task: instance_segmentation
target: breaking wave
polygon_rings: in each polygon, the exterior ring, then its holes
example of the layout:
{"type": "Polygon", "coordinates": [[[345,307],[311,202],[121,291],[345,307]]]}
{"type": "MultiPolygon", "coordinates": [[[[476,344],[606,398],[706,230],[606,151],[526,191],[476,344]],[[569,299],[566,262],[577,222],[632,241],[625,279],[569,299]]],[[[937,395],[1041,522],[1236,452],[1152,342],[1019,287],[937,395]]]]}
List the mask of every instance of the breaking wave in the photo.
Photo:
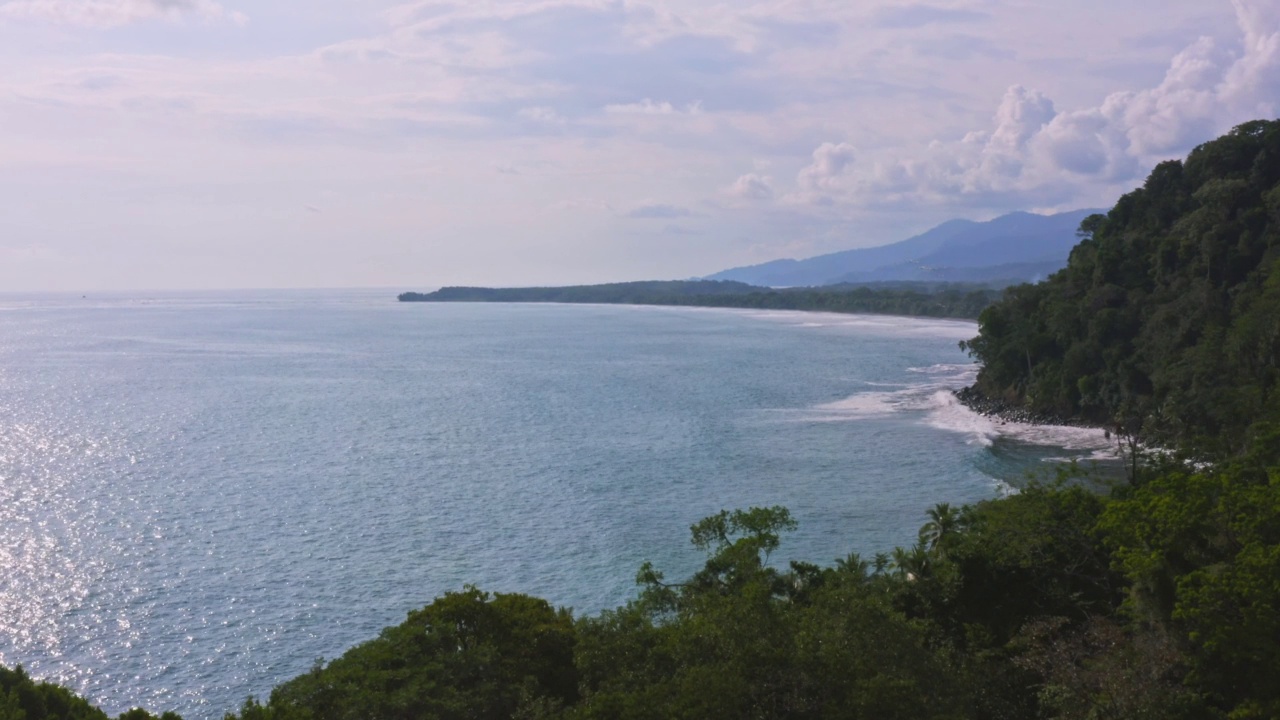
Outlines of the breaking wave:
{"type": "MultiPolygon", "coordinates": [[[[954,391],[971,384],[978,373],[975,364],[939,364],[933,366],[908,368],[908,372],[922,376],[922,380],[891,390],[869,389],[836,401],[817,405],[805,412],[806,421],[836,422],[895,415],[917,416],[919,422],[934,428],[964,435],[969,444],[989,447],[1002,438],[1027,445],[1061,448],[1077,458],[1104,460],[1116,457],[1116,446],[1102,429],[1055,425],[1042,425],[1009,421],[977,413],[964,405],[954,396],[954,391]]],[[[866,383],[869,387],[880,388],[883,384],[866,383]]],[[[1061,457],[1052,459],[1067,460],[1071,458],[1061,457]]]]}

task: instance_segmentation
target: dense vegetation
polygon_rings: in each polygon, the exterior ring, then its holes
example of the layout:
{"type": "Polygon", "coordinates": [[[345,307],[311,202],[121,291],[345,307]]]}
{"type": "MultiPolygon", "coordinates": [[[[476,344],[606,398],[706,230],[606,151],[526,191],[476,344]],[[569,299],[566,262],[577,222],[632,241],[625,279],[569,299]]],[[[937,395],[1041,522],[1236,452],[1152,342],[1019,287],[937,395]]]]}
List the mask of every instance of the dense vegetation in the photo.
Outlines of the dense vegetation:
{"type": "Polygon", "coordinates": [[[872,313],[930,317],[977,318],[980,312],[1000,297],[1002,284],[986,285],[973,284],[912,282],[825,286],[820,288],[765,288],[732,281],[645,281],[581,286],[509,288],[446,287],[431,293],[402,293],[398,299],[404,302],[537,302],[627,304],[819,311],[845,313],[872,313]]]}
{"type": "MultiPolygon", "coordinates": [[[[651,566],[640,568],[640,596],[622,608],[578,619],[540,599],[516,594],[489,594],[473,588],[447,594],[376,638],[276,688],[264,702],[249,700],[230,720],[377,718],[1064,718],[1271,718],[1280,713],[1280,616],[1280,464],[1251,456],[1209,472],[1152,474],[1141,484],[1109,498],[1073,484],[1034,485],[1017,495],[960,509],[933,507],[915,546],[867,559],[852,555],[826,567],[794,562],[784,568],[768,562],[794,523],[783,508],[756,508],[708,517],[692,527],[692,541],[708,556],[703,570],[680,583],[670,583],[651,566]]],[[[26,718],[106,718],[59,690],[58,701],[26,718]]],[[[21,718],[9,708],[32,707],[30,679],[0,695],[0,718],[21,718]]]]}
{"type": "MultiPolygon", "coordinates": [[[[109,720],[106,714],[63,687],[50,683],[37,681],[28,676],[21,667],[10,669],[0,666],[0,720],[109,720]]],[[[118,715],[118,720],[180,720],[179,716],[168,712],[158,718],[139,708],[118,715]]]]}
{"type": "Polygon", "coordinates": [[[276,689],[265,703],[247,702],[239,719],[388,717],[495,718],[1271,718],[1280,714],[1280,569],[1280,464],[1251,456],[1209,473],[1152,472],[1149,481],[1109,498],[1071,484],[1036,485],[1013,497],[961,509],[934,507],[916,545],[872,558],[849,556],[826,568],[794,562],[784,570],[767,562],[794,523],[784,508],[756,508],[708,517],[692,527],[692,542],[708,554],[704,569],[677,585],[646,564],[637,577],[644,590],[625,607],[575,621],[541,600],[518,595],[489,595],[473,589],[447,595],[369,643],[276,689]]]}
{"type": "Polygon", "coordinates": [[[979,336],[966,345],[983,366],[976,388],[984,394],[1060,415],[1121,425],[1123,430],[1160,441],[1212,451],[1240,450],[1251,440],[1250,426],[1263,419],[1280,420],[1280,172],[1280,121],[1255,121],[1194,150],[1185,161],[1159,164],[1141,188],[1124,196],[1108,214],[1087,217],[1067,267],[1040,284],[1009,288],[1004,300],[981,313],[979,336]]]}
{"type": "MultiPolygon", "coordinates": [[[[783,507],[723,512],[692,525],[691,542],[707,555],[703,569],[674,583],[648,564],[639,569],[637,598],[617,609],[578,619],[538,598],[468,589],[446,594],[378,637],[277,687],[264,701],[249,699],[229,720],[384,718],[897,718],[1245,720],[1280,717],[1280,427],[1277,421],[1277,225],[1280,221],[1280,123],[1249,124],[1197,150],[1185,163],[1159,166],[1141,191],[1126,196],[1108,215],[1091,218],[1070,266],[1043,285],[1020,287],[982,316],[981,335],[968,345],[987,364],[980,382],[985,390],[1018,402],[1096,419],[1136,417],[1174,442],[1194,441],[1195,464],[1165,453],[1133,466],[1128,482],[1102,494],[1066,477],[971,507],[932,507],[914,546],[867,558],[851,555],[828,566],[771,563],[795,522],[783,507]]],[[[33,681],[19,671],[0,671],[0,719],[106,718],[65,690],[33,681]]]]}

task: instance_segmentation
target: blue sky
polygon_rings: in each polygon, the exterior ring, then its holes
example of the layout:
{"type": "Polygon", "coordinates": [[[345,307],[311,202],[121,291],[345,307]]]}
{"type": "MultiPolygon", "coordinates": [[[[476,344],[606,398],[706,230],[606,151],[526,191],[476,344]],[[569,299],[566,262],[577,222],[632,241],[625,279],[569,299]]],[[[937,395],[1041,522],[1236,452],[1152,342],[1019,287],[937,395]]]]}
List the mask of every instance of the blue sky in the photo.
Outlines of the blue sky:
{"type": "Polygon", "coordinates": [[[1280,115],[1280,3],[1275,0],[1137,0],[900,2],[808,0],[742,2],[570,0],[438,2],[239,0],[0,0],[0,291],[192,288],[385,286],[409,289],[449,284],[540,284],[688,277],[781,257],[800,257],[899,240],[952,217],[984,219],[1013,210],[1047,211],[1109,205],[1162,159],[1179,156],[1245,120],[1280,115]]]}

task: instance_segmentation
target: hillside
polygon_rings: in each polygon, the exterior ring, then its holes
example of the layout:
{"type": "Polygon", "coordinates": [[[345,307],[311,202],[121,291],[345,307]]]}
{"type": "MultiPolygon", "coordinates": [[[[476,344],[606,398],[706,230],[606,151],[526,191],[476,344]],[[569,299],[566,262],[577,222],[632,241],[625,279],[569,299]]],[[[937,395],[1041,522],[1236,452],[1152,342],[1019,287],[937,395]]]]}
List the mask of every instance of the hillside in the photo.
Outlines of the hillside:
{"type": "Polygon", "coordinates": [[[710,275],[705,279],[736,281],[775,287],[815,286],[845,282],[920,281],[980,282],[1007,280],[1025,281],[1054,272],[1065,265],[1069,252],[1078,240],[1075,233],[1082,219],[1095,211],[1078,210],[1049,216],[1021,212],[1005,215],[987,222],[952,220],[914,237],[890,245],[837,252],[803,260],[779,260],[759,265],[736,268],[710,275]]]}
{"type": "Polygon", "coordinates": [[[1068,266],[1041,284],[1010,288],[1005,299],[980,315],[980,334],[966,345],[983,366],[975,387],[982,394],[1054,414],[1119,425],[1124,432],[1213,450],[1240,450],[1248,444],[1249,428],[1263,420],[1280,420],[1280,182],[1280,121],[1255,121],[1196,149],[1184,161],[1169,161],[1156,166],[1143,187],[1122,197],[1109,213],[1088,218],[1082,228],[1086,237],[1071,254],[1068,266]]]}

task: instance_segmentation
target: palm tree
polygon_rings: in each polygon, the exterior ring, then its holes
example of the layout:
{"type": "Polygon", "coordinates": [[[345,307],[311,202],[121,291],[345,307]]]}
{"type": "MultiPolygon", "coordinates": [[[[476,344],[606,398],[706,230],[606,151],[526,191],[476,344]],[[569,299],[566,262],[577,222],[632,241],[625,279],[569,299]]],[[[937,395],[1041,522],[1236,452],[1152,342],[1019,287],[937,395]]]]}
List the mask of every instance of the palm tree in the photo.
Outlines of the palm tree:
{"type": "Polygon", "coordinates": [[[861,580],[866,578],[871,565],[857,553],[853,552],[844,558],[836,560],[836,567],[843,572],[849,573],[861,580]]]}
{"type": "Polygon", "coordinates": [[[961,516],[960,512],[948,503],[940,503],[927,511],[929,521],[922,526],[919,532],[919,538],[920,544],[930,551],[940,555],[944,554],[945,547],[960,527],[961,516]]]}
{"type": "Polygon", "coordinates": [[[930,560],[927,549],[922,544],[918,544],[909,549],[895,548],[892,554],[894,567],[909,580],[913,581],[925,576],[928,572],[930,560]]]}
{"type": "Polygon", "coordinates": [[[873,564],[874,574],[879,575],[884,573],[887,568],[891,565],[891,556],[883,552],[879,552],[874,555],[873,564]]]}

